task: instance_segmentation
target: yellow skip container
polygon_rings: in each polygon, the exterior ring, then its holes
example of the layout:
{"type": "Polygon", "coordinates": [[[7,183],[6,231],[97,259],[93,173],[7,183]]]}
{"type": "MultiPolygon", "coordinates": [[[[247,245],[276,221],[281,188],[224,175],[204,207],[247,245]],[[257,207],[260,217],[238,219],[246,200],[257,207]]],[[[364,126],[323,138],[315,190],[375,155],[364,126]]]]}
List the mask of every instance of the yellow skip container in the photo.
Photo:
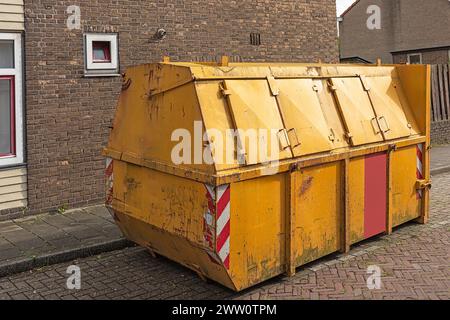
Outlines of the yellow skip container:
{"type": "Polygon", "coordinates": [[[306,64],[228,64],[225,59],[223,64],[167,62],[137,66],[127,70],[108,145],[104,150],[107,161],[107,205],[125,236],[132,241],[195,270],[201,277],[210,278],[233,290],[239,291],[283,273],[293,275],[298,267],[334,252],[348,252],[351,245],[379,234],[391,233],[394,227],[412,220],[425,223],[428,217],[430,177],[429,168],[430,126],[430,68],[422,65],[391,65],[377,66],[306,64]],[[252,142],[252,132],[269,132],[252,142]]]}

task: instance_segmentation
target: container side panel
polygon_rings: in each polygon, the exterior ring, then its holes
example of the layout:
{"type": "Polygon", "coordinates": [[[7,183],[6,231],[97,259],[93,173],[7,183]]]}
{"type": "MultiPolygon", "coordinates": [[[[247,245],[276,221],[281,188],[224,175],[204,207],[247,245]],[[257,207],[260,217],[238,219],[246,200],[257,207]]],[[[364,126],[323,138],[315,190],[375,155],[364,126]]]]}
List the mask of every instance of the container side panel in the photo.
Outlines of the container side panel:
{"type": "Polygon", "coordinates": [[[152,86],[156,86],[153,80],[154,67],[147,65],[128,69],[126,74],[130,82],[129,87],[124,89],[121,93],[109,141],[108,148],[119,154],[124,161],[130,162],[141,165],[146,161],[155,162],[159,164],[171,167],[176,166],[190,170],[195,170],[210,173],[215,172],[214,166],[204,160],[203,153],[206,148],[203,143],[203,131],[204,127],[195,89],[193,82],[187,83],[163,93],[156,94],[152,86]]]}
{"type": "Polygon", "coordinates": [[[387,189],[387,158],[386,154],[377,154],[373,155],[367,156],[365,162],[365,189],[364,196],[365,194],[364,227],[364,235],[366,239],[386,231],[387,189]]]}
{"type": "Polygon", "coordinates": [[[358,77],[352,78],[333,78],[332,81],[341,110],[349,131],[352,143],[356,146],[383,141],[383,138],[369,98],[358,77]]]}
{"type": "Polygon", "coordinates": [[[333,129],[327,122],[325,118],[317,95],[318,87],[313,87],[313,79],[286,79],[277,81],[279,88],[279,100],[285,123],[290,139],[294,154],[294,156],[299,156],[332,150],[333,146],[330,136],[333,129]]]}
{"type": "Polygon", "coordinates": [[[239,167],[236,155],[236,144],[234,143],[227,145],[226,142],[227,133],[231,130],[235,129],[232,118],[229,112],[226,100],[220,90],[221,81],[205,81],[196,83],[197,94],[210,146],[212,147],[215,166],[217,171],[231,169],[239,167]]]}
{"type": "Polygon", "coordinates": [[[204,185],[200,183],[130,164],[124,164],[116,160],[114,170],[114,191],[113,208],[116,201],[125,205],[127,214],[137,219],[201,246],[207,247],[203,229],[204,215],[209,211],[208,200],[206,195],[207,191],[204,185]]]}
{"type": "Polygon", "coordinates": [[[350,161],[349,170],[349,204],[350,226],[350,243],[353,244],[358,242],[364,240],[365,236],[364,231],[365,230],[364,219],[365,205],[364,207],[365,195],[365,158],[355,158],[350,161]]]}
{"type": "Polygon", "coordinates": [[[382,130],[387,140],[390,140],[410,136],[418,133],[418,129],[408,103],[403,97],[402,89],[397,78],[387,77],[369,77],[365,78],[370,88],[369,93],[382,130]]]}
{"type": "Polygon", "coordinates": [[[393,227],[398,226],[408,221],[418,218],[420,215],[420,199],[416,190],[417,173],[419,160],[417,156],[417,146],[410,146],[410,147],[399,149],[392,154],[392,173],[393,215],[393,227]]]}
{"type": "Polygon", "coordinates": [[[230,275],[238,289],[245,288],[280,274],[284,272],[285,250],[285,216],[286,204],[285,199],[286,185],[285,176],[280,174],[232,184],[231,189],[231,213],[230,268],[230,275]]]}
{"type": "Polygon", "coordinates": [[[330,137],[332,141],[333,147],[335,149],[348,147],[349,145],[347,141],[345,129],[340,115],[339,114],[338,107],[334,98],[329,88],[326,80],[313,80],[313,85],[317,87],[318,91],[317,93],[320,105],[326,121],[332,130],[330,137]]]}
{"type": "Polygon", "coordinates": [[[298,252],[294,252],[296,265],[300,266],[315,260],[339,250],[340,246],[342,215],[344,205],[342,202],[342,195],[343,189],[341,175],[341,164],[337,162],[320,166],[309,168],[293,173],[296,177],[297,184],[294,191],[295,197],[294,203],[295,217],[295,235],[294,242],[298,252]]]}
{"type": "Polygon", "coordinates": [[[281,160],[293,157],[289,148],[288,136],[284,134],[285,130],[275,97],[271,95],[267,80],[226,80],[225,85],[228,92],[228,98],[231,111],[235,126],[239,131],[239,137],[240,145],[245,154],[246,164],[250,165],[259,163],[263,163],[269,160],[281,160]],[[267,135],[261,134],[263,132],[267,135]]]}

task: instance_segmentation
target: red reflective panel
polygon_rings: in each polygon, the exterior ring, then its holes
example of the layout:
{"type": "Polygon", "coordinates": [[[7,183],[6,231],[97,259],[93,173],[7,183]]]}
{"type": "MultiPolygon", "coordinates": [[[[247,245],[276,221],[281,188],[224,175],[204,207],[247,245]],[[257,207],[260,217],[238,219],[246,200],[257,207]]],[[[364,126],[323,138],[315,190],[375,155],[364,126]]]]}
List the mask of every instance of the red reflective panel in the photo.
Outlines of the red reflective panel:
{"type": "Polygon", "coordinates": [[[377,154],[373,155],[367,156],[365,162],[365,195],[364,230],[364,235],[366,239],[373,236],[377,235],[386,231],[387,194],[387,154],[377,154]]]}

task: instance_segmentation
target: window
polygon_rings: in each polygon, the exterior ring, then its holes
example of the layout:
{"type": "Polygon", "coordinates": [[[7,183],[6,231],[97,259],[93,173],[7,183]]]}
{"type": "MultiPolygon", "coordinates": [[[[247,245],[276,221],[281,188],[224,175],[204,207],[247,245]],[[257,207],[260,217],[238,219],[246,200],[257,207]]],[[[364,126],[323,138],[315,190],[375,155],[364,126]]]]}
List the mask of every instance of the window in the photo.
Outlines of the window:
{"type": "Polygon", "coordinates": [[[117,34],[85,34],[85,74],[88,76],[113,76],[117,75],[119,71],[118,64],[118,39],[117,34]]]}
{"type": "Polygon", "coordinates": [[[253,45],[257,46],[261,45],[261,37],[260,33],[251,33],[250,36],[250,44],[253,45]]]}
{"type": "Polygon", "coordinates": [[[416,53],[414,54],[408,54],[408,63],[411,64],[422,64],[422,54],[420,53],[416,53]]]}
{"type": "Polygon", "coordinates": [[[22,41],[21,34],[7,33],[0,33],[0,167],[14,165],[23,163],[24,159],[23,140],[23,119],[22,96],[22,41]]]}
{"type": "Polygon", "coordinates": [[[111,44],[110,42],[102,41],[94,41],[92,45],[93,47],[93,62],[96,63],[111,63],[111,44]]]}
{"type": "Polygon", "coordinates": [[[0,76],[0,145],[0,157],[10,156],[15,155],[15,123],[15,114],[14,91],[14,76],[0,76]]]}

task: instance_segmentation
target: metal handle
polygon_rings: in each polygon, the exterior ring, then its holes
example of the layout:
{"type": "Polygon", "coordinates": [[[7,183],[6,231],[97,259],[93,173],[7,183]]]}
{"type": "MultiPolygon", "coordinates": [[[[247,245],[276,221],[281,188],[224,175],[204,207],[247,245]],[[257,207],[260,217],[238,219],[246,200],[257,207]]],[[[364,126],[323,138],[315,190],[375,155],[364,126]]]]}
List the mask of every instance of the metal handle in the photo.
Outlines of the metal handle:
{"type": "Polygon", "coordinates": [[[290,144],[288,134],[286,129],[280,129],[278,133],[279,141],[280,141],[282,150],[285,150],[289,148],[290,146],[290,144]],[[285,144],[283,144],[281,140],[280,133],[283,133],[285,141],[285,144]]]}
{"type": "Polygon", "coordinates": [[[380,129],[378,125],[379,125],[377,118],[376,117],[372,119],[371,122],[373,128],[375,132],[375,134],[378,134],[382,131],[378,130],[380,129]],[[374,123],[375,120],[375,125],[374,123]]]}
{"type": "Polygon", "coordinates": [[[293,132],[294,136],[295,134],[296,144],[293,145],[292,148],[295,148],[301,145],[301,143],[296,132],[296,129],[294,128],[292,128],[288,130],[288,136],[289,138],[289,133],[293,132]]]}
{"type": "Polygon", "coordinates": [[[384,124],[385,122],[386,130],[383,131],[385,132],[389,132],[391,130],[388,122],[386,118],[384,117],[386,116],[380,116],[379,119],[379,121],[383,120],[384,124]]]}

